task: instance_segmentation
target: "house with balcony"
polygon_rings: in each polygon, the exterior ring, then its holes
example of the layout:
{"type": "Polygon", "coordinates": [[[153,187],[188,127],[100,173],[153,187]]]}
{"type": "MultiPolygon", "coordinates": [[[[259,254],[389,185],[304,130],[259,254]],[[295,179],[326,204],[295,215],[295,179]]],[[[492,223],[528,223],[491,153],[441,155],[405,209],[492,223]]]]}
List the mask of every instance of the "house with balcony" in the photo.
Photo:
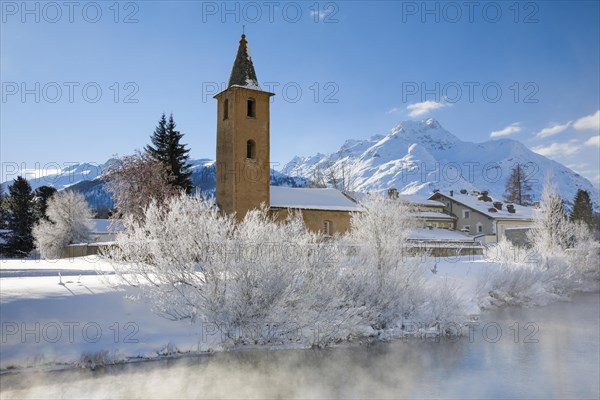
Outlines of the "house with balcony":
{"type": "Polygon", "coordinates": [[[533,223],[535,216],[535,208],[523,206],[494,199],[486,192],[473,191],[469,193],[465,190],[457,191],[451,190],[446,192],[438,191],[428,198],[442,203],[445,212],[456,218],[454,229],[461,231],[467,235],[482,243],[495,243],[504,238],[521,244],[526,238],[526,233],[533,223]]]}

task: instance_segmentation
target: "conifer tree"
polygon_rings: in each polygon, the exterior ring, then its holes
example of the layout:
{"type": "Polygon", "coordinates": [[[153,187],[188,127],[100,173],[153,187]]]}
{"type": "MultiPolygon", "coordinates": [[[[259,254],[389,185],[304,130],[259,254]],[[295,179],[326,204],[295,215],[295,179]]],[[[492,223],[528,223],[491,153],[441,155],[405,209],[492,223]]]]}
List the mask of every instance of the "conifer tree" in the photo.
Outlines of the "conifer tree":
{"type": "Polygon", "coordinates": [[[8,209],[8,220],[7,227],[11,232],[8,237],[6,248],[7,253],[11,256],[24,257],[28,255],[34,247],[34,242],[32,232],[33,225],[36,221],[34,207],[34,196],[30,185],[27,180],[20,176],[15,179],[13,184],[9,186],[8,209]]]}
{"type": "Polygon", "coordinates": [[[575,197],[572,211],[570,215],[571,220],[585,223],[591,230],[593,227],[593,212],[592,203],[588,192],[579,188],[575,197]]]}
{"type": "Polygon", "coordinates": [[[6,201],[6,197],[4,193],[2,184],[0,182],[0,229],[6,229],[7,209],[6,210],[7,205],[6,201]]]}
{"type": "Polygon", "coordinates": [[[35,203],[36,219],[43,219],[47,220],[48,218],[46,214],[48,201],[57,191],[54,187],[46,186],[40,186],[34,191],[35,203]]]}
{"type": "Polygon", "coordinates": [[[152,145],[147,145],[145,149],[153,158],[166,164],[167,160],[166,156],[168,147],[168,142],[167,132],[166,128],[167,124],[165,113],[163,113],[155,130],[151,137],[152,145]]]}
{"type": "Polygon", "coordinates": [[[190,193],[193,188],[193,184],[191,180],[191,174],[189,160],[189,149],[186,149],[186,145],[181,143],[181,139],[183,138],[183,134],[175,129],[176,125],[172,113],[167,121],[164,112],[151,138],[152,144],[146,147],[147,152],[155,159],[165,164],[173,178],[173,186],[183,189],[186,193],[190,193]]]}
{"type": "Polygon", "coordinates": [[[518,162],[512,169],[506,184],[505,201],[521,205],[530,205],[532,200],[530,180],[527,176],[526,171],[518,162]]]}

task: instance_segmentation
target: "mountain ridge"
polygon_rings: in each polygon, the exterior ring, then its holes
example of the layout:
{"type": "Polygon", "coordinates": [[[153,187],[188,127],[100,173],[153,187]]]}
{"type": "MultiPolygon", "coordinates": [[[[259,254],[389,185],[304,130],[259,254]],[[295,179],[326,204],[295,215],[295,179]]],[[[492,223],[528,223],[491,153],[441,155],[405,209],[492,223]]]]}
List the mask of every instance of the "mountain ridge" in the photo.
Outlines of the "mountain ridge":
{"type": "Polygon", "coordinates": [[[392,187],[404,194],[429,195],[434,189],[445,190],[488,190],[493,197],[503,197],[507,178],[513,166],[518,163],[525,166],[526,173],[531,180],[533,200],[539,200],[546,176],[550,172],[565,203],[569,208],[578,188],[590,192],[595,211],[600,211],[600,192],[587,179],[563,165],[534,152],[517,140],[505,138],[480,142],[463,141],[448,131],[435,119],[429,118],[419,121],[404,121],[397,124],[386,134],[372,136],[368,139],[350,139],[345,141],[338,151],[328,154],[304,157],[296,156],[280,169],[285,175],[323,181],[345,190],[365,192],[384,191],[392,187]]]}
{"type": "MultiPolygon", "coordinates": [[[[404,121],[397,124],[386,134],[373,135],[366,139],[347,139],[340,147],[339,151],[328,154],[319,152],[311,156],[295,156],[278,171],[271,169],[271,185],[300,187],[309,186],[334,186],[341,190],[365,192],[383,192],[395,187],[401,194],[417,194],[427,196],[435,190],[489,190],[491,197],[502,198],[511,168],[517,163],[523,165],[532,182],[533,201],[539,200],[546,174],[550,172],[568,209],[578,188],[589,191],[596,212],[600,212],[600,192],[587,179],[559,163],[534,152],[518,141],[505,138],[477,143],[464,141],[448,131],[435,119],[431,118],[420,121],[404,121]]],[[[60,190],[68,188],[82,192],[92,207],[113,207],[111,195],[105,191],[102,174],[108,166],[109,160],[102,164],[83,163],[70,165],[53,174],[29,180],[34,189],[43,185],[53,186],[60,190]]],[[[215,160],[203,159],[190,160],[193,182],[204,194],[213,195],[216,187],[215,160]]],[[[2,182],[5,191],[11,182],[2,182]]]]}

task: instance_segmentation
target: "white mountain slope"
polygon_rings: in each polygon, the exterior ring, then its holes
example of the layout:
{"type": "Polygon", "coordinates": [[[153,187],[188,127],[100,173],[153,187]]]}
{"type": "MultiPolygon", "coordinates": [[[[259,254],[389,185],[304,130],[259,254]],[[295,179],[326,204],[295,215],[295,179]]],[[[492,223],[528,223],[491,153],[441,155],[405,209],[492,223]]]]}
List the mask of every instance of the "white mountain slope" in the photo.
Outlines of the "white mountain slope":
{"type": "MultiPolygon", "coordinates": [[[[93,208],[110,208],[114,206],[111,194],[104,188],[104,175],[111,161],[100,164],[84,163],[71,163],[61,169],[53,169],[51,173],[45,174],[41,170],[40,176],[28,179],[33,190],[41,186],[51,186],[59,190],[69,189],[81,192],[85,197],[89,205],[93,208]]],[[[214,195],[216,187],[216,168],[215,161],[210,159],[189,160],[192,175],[191,179],[196,188],[205,194],[210,196],[214,195]]],[[[271,185],[277,186],[300,187],[308,186],[310,182],[303,178],[290,178],[271,168],[271,185]]],[[[2,183],[2,190],[6,192],[16,176],[2,183]]]]}
{"type": "Polygon", "coordinates": [[[429,195],[434,189],[447,190],[453,189],[488,190],[492,196],[500,198],[504,195],[506,182],[513,166],[517,163],[526,166],[526,172],[531,181],[534,200],[539,199],[547,172],[551,173],[561,195],[568,206],[579,188],[589,191],[596,210],[600,209],[599,191],[585,178],[559,163],[533,152],[521,143],[510,138],[476,143],[462,141],[446,130],[434,118],[421,121],[406,121],[399,124],[386,135],[376,135],[367,140],[347,140],[338,152],[327,155],[319,154],[309,157],[294,157],[282,170],[283,174],[308,178],[336,176],[338,182],[343,179],[345,188],[356,191],[373,192],[395,188],[403,194],[414,194],[429,195]]]}
{"type": "MultiPolygon", "coordinates": [[[[81,184],[82,182],[93,181],[103,177],[108,169],[111,159],[103,163],[65,163],[64,168],[59,168],[41,176],[29,178],[27,179],[33,189],[43,186],[52,186],[58,190],[62,190],[74,186],[81,184]]],[[[209,168],[214,164],[214,160],[204,159],[190,160],[192,173],[199,171],[203,173],[203,169],[209,168]]],[[[14,181],[11,179],[5,182],[2,182],[4,191],[14,181]]],[[[15,176],[10,178],[15,178],[17,174],[15,176]]]]}

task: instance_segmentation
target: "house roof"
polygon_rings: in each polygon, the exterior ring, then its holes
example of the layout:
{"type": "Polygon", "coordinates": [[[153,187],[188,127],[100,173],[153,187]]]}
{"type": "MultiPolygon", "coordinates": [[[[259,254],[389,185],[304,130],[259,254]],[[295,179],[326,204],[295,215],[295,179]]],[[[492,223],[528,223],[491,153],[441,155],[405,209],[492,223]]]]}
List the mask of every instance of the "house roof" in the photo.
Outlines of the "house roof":
{"type": "Polygon", "coordinates": [[[416,218],[425,219],[430,219],[451,220],[455,220],[456,218],[457,217],[442,212],[430,211],[417,211],[413,213],[416,217],[416,218]]]}
{"type": "MultiPolygon", "coordinates": [[[[444,207],[444,203],[434,200],[428,199],[427,197],[414,194],[409,195],[403,194],[398,194],[398,200],[405,202],[409,204],[427,206],[444,207]]],[[[349,194],[355,201],[360,202],[366,201],[370,193],[358,192],[351,192],[347,194],[349,194]]],[[[385,195],[387,198],[387,193],[385,195]]]]}
{"type": "Polygon", "coordinates": [[[409,195],[403,194],[399,194],[398,197],[399,200],[410,204],[419,205],[429,206],[444,207],[444,203],[436,200],[432,200],[424,196],[413,194],[409,195]]]}
{"type": "Polygon", "coordinates": [[[294,188],[279,186],[270,186],[270,208],[310,209],[316,210],[345,211],[362,211],[361,207],[338,190],[330,188],[294,188]]]}
{"type": "Polygon", "coordinates": [[[433,194],[430,198],[431,199],[439,195],[456,202],[487,216],[487,217],[498,220],[533,220],[535,211],[533,208],[518,205],[514,204],[515,213],[508,213],[506,205],[509,204],[513,204],[503,202],[502,210],[488,211],[492,208],[494,208],[493,204],[496,200],[494,199],[490,202],[479,200],[477,196],[469,194],[463,194],[454,192],[452,196],[448,193],[442,192],[438,192],[433,194]]]}
{"type": "Polygon", "coordinates": [[[411,231],[408,235],[408,239],[412,241],[421,241],[444,242],[474,242],[473,237],[466,236],[463,232],[444,229],[416,229],[411,231]]]}
{"type": "Polygon", "coordinates": [[[227,86],[228,88],[232,86],[239,86],[257,90],[261,90],[257,78],[256,74],[247,44],[246,35],[242,34],[237,53],[231,72],[227,86]]]}

